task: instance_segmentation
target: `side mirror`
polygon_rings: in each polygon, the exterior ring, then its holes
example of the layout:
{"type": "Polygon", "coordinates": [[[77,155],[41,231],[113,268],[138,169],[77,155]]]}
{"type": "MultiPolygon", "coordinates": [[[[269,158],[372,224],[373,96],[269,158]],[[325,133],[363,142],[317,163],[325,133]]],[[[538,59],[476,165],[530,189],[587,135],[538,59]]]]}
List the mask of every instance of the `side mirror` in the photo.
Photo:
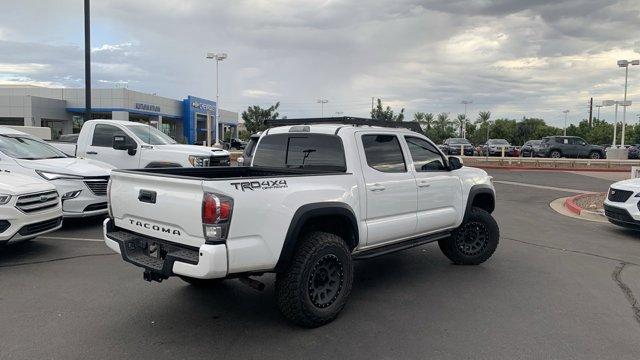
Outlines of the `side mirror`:
{"type": "Polygon", "coordinates": [[[456,156],[449,156],[448,159],[449,170],[455,170],[459,169],[463,167],[463,163],[462,159],[456,156]]]}
{"type": "Polygon", "coordinates": [[[136,154],[137,148],[137,144],[133,140],[126,136],[122,135],[114,135],[112,145],[113,149],[120,150],[127,150],[128,154],[132,156],[136,154]]]}

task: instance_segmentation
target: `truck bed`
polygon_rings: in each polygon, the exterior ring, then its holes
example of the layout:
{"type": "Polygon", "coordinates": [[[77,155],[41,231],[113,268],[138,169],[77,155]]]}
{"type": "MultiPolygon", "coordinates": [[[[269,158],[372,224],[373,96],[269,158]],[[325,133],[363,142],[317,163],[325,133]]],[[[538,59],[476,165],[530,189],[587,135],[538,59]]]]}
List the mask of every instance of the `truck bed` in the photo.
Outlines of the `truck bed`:
{"type": "Polygon", "coordinates": [[[280,177],[326,175],[336,175],[347,174],[343,171],[338,171],[339,166],[335,169],[324,167],[322,169],[308,168],[306,169],[292,168],[250,167],[216,167],[194,168],[150,168],[130,170],[115,170],[113,171],[140,174],[147,174],[155,176],[161,176],[182,178],[206,180],[221,179],[235,179],[272,177],[276,176],[280,177]]]}

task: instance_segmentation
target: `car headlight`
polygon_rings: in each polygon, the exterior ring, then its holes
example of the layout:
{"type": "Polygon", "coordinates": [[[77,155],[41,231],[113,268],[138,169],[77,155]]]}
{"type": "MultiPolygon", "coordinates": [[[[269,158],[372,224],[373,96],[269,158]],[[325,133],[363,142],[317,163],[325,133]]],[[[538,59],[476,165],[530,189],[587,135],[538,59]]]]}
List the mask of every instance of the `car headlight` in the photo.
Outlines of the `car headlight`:
{"type": "Polygon", "coordinates": [[[189,161],[193,167],[204,167],[209,166],[210,158],[206,156],[202,156],[190,155],[189,157],[189,161]]]}
{"type": "Polygon", "coordinates": [[[4,205],[8,203],[11,199],[12,196],[9,194],[0,194],[0,205],[4,205]]]}
{"type": "Polygon", "coordinates": [[[68,179],[76,180],[81,179],[83,178],[80,176],[69,174],[50,172],[46,171],[36,170],[36,174],[37,173],[42,177],[47,180],[68,179]]]}

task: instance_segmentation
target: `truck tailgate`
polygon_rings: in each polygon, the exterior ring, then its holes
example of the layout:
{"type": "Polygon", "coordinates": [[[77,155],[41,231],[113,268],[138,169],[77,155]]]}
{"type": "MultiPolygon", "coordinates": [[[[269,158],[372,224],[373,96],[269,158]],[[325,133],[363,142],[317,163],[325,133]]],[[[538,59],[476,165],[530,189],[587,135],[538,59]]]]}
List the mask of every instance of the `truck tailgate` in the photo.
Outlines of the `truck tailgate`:
{"type": "Polygon", "coordinates": [[[151,174],[139,174],[128,172],[113,171],[111,176],[110,203],[115,225],[122,228],[147,236],[191,246],[198,247],[204,243],[202,220],[202,205],[203,195],[202,180],[160,176],[155,176],[151,174]]]}

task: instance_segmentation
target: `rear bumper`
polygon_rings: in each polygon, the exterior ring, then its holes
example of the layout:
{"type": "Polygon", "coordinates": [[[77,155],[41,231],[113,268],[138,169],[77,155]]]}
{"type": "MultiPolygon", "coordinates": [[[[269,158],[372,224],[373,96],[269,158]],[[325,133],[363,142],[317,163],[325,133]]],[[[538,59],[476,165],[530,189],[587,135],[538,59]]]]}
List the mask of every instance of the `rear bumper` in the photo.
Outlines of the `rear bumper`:
{"type": "Polygon", "coordinates": [[[211,245],[207,244],[201,245],[198,249],[167,241],[148,237],[115,227],[111,219],[106,219],[103,224],[105,244],[114,251],[121,254],[123,260],[166,279],[171,276],[179,275],[202,279],[223,278],[227,276],[228,266],[226,245],[222,244],[211,245]],[[160,255],[156,257],[149,256],[151,249],[159,249],[160,255]]]}

